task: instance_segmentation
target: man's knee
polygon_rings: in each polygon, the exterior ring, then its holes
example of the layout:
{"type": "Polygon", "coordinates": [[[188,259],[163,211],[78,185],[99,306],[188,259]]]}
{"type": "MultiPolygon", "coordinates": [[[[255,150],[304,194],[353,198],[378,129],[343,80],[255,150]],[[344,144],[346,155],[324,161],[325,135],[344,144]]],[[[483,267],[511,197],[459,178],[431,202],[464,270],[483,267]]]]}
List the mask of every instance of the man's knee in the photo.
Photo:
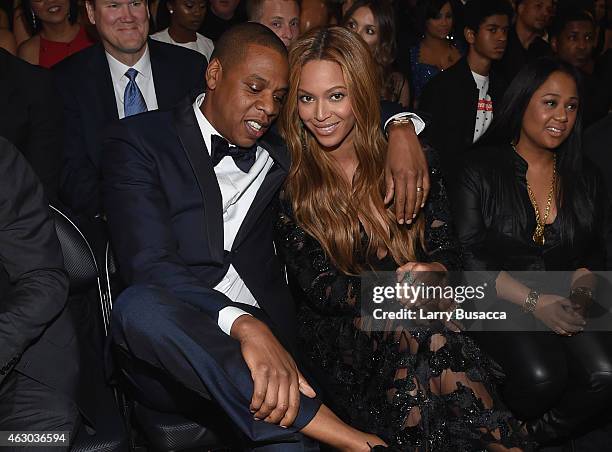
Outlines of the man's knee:
{"type": "MultiPolygon", "coordinates": [[[[171,296],[164,289],[150,285],[135,285],[124,290],[118,298],[113,307],[112,314],[112,328],[114,333],[120,334],[124,332],[129,332],[133,334],[149,333],[159,331],[167,321],[167,316],[163,315],[164,304],[171,296]]],[[[112,335],[117,340],[117,334],[112,335]]]]}

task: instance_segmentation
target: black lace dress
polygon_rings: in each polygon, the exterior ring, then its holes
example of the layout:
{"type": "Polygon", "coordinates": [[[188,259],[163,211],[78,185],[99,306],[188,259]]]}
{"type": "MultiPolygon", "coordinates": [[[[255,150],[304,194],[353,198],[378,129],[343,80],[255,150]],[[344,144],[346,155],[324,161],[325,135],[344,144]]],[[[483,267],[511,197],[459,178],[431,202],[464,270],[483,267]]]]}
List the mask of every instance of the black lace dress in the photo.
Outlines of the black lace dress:
{"type": "MultiPolygon", "coordinates": [[[[407,330],[400,326],[390,328],[386,331],[371,332],[360,329],[360,278],[343,274],[333,267],[319,243],[295,223],[288,202],[283,201],[276,227],[278,249],[285,261],[291,282],[298,293],[299,347],[310,369],[323,390],[322,398],[344,421],[363,431],[375,433],[402,451],[480,451],[495,443],[499,447],[525,446],[512,417],[501,405],[494,392],[494,376],[499,377],[498,368],[485,357],[470,338],[450,331],[441,325],[407,330]]],[[[450,226],[446,193],[438,171],[431,165],[432,187],[424,213],[426,221],[426,249],[425,260],[441,262],[450,270],[459,268],[458,247],[450,226]]],[[[395,270],[397,265],[389,257],[369,264],[380,270],[395,270]]]]}

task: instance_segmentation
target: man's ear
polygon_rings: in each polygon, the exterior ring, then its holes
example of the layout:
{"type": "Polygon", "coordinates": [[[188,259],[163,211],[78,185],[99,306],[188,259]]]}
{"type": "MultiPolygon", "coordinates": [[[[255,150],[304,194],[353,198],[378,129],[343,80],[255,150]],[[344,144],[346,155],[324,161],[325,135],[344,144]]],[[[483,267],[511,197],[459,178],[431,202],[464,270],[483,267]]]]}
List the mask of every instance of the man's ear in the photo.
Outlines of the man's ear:
{"type": "Polygon", "coordinates": [[[221,79],[223,74],[223,70],[220,62],[218,58],[213,58],[207,67],[205,76],[206,78],[206,85],[209,90],[214,90],[221,79]]]}
{"type": "Polygon", "coordinates": [[[464,27],[464,35],[465,39],[468,44],[472,45],[474,44],[476,39],[476,35],[475,31],[468,27],[464,27]]]}
{"type": "Polygon", "coordinates": [[[87,0],[85,3],[87,14],[89,20],[92,25],[95,25],[95,7],[93,3],[94,0],[87,0]]]}

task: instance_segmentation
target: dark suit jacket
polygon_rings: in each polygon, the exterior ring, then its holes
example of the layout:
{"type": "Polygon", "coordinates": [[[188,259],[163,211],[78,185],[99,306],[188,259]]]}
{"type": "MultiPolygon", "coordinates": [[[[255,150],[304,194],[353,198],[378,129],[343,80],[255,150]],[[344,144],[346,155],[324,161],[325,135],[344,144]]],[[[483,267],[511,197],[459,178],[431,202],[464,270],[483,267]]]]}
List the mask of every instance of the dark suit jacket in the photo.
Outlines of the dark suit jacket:
{"type": "Polygon", "coordinates": [[[78,366],[76,353],[70,353],[67,345],[73,341],[74,329],[70,324],[65,308],[68,291],[68,281],[63,264],[63,257],[42,187],[32,170],[18,150],[9,142],[0,137],[0,385],[8,373],[15,368],[22,373],[48,385],[74,396],[78,366]]]}
{"type": "Polygon", "coordinates": [[[506,49],[502,60],[494,63],[495,69],[510,83],[522,68],[526,64],[541,57],[551,55],[551,49],[549,44],[540,37],[536,37],[527,50],[523,47],[516,32],[516,26],[510,28],[508,35],[508,40],[506,49]]]}
{"type": "MultiPolygon", "coordinates": [[[[442,171],[448,175],[462,159],[466,150],[472,145],[479,97],[477,86],[465,57],[455,65],[433,77],[422,92],[419,103],[419,108],[429,116],[430,124],[425,130],[425,136],[439,153],[442,171]]],[[[493,71],[490,72],[489,93],[495,107],[500,102],[506,87],[506,82],[493,71]]]]}
{"type": "Polygon", "coordinates": [[[231,251],[223,252],[222,195],[190,101],[173,110],[152,112],[125,119],[109,128],[104,144],[104,202],[112,241],[121,274],[127,284],[151,284],[166,288],[181,300],[196,305],[216,321],[220,310],[227,306],[237,306],[258,316],[266,314],[270,325],[285,343],[293,342],[295,317],[294,308],[273,244],[273,226],[278,205],[278,192],[288,172],[290,163],[288,153],[278,136],[270,130],[259,144],[267,150],[275,161],[257,194],[238,232],[231,251]],[[224,276],[231,263],[261,306],[261,311],[232,301],[221,293],[212,289],[224,276]]]}
{"type": "Polygon", "coordinates": [[[60,180],[63,127],[61,102],[53,85],[51,76],[47,70],[29,64],[0,48],[0,135],[12,142],[23,154],[42,183],[48,198],[55,202],[60,180]]]}
{"type": "MultiPolygon", "coordinates": [[[[64,150],[65,154],[61,185],[61,195],[64,202],[76,213],[92,217],[103,211],[100,195],[100,168],[102,157],[102,137],[105,127],[119,118],[110,72],[103,45],[97,44],[70,57],[54,67],[53,71],[63,102],[66,121],[64,150]]],[[[205,82],[204,76],[207,63],[205,57],[198,53],[181,47],[148,39],[148,43],[157,100],[159,109],[170,109],[192,91],[201,92],[205,82]]]]}

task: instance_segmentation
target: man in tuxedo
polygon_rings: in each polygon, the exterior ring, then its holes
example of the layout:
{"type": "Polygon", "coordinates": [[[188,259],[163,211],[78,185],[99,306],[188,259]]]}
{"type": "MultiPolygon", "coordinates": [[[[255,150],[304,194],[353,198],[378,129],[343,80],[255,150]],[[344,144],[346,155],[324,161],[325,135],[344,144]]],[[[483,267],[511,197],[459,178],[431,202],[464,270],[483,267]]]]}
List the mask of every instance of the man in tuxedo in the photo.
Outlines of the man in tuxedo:
{"type": "Polygon", "coordinates": [[[29,431],[69,431],[72,435],[78,429],[80,417],[75,401],[77,397],[78,351],[75,347],[74,330],[66,305],[68,290],[68,279],[63,266],[63,257],[41,184],[22,154],[7,140],[0,138],[0,424],[2,430],[29,431]]]}
{"type": "Polygon", "coordinates": [[[200,92],[203,87],[204,73],[207,62],[204,56],[190,50],[148,39],[149,23],[148,3],[135,0],[92,0],[86,2],[88,17],[95,25],[101,39],[100,43],[74,55],[54,67],[54,73],[64,105],[65,119],[64,165],[62,175],[61,190],[62,200],[77,214],[90,219],[103,214],[100,194],[101,139],[104,128],[113,121],[144,111],[170,108],[192,91],[200,92]]]}
{"type": "Polygon", "coordinates": [[[104,199],[112,240],[121,273],[130,287],[118,298],[113,309],[111,335],[116,350],[131,362],[123,368],[147,405],[163,410],[197,413],[203,399],[213,398],[250,441],[285,442],[280,450],[304,450],[306,441],[302,434],[340,448],[365,448],[377,439],[346,426],[318,401],[294,358],[295,316],[293,303],[273,244],[273,226],[278,205],[278,193],[291,165],[282,140],[270,128],[279,112],[288,88],[287,48],[267,27],[249,22],[231,29],[219,39],[206,73],[207,91],[196,99],[168,112],[154,112],[128,119],[110,128],[104,147],[104,199]],[[177,400],[169,390],[160,390],[169,379],[194,393],[186,402],[177,400]],[[141,368],[150,369],[146,377],[133,370],[141,368]]]}
{"type": "Polygon", "coordinates": [[[49,73],[45,70],[29,64],[0,48],[0,135],[14,144],[22,153],[42,183],[48,198],[55,203],[59,186],[62,150],[62,106],[49,73]]]}

